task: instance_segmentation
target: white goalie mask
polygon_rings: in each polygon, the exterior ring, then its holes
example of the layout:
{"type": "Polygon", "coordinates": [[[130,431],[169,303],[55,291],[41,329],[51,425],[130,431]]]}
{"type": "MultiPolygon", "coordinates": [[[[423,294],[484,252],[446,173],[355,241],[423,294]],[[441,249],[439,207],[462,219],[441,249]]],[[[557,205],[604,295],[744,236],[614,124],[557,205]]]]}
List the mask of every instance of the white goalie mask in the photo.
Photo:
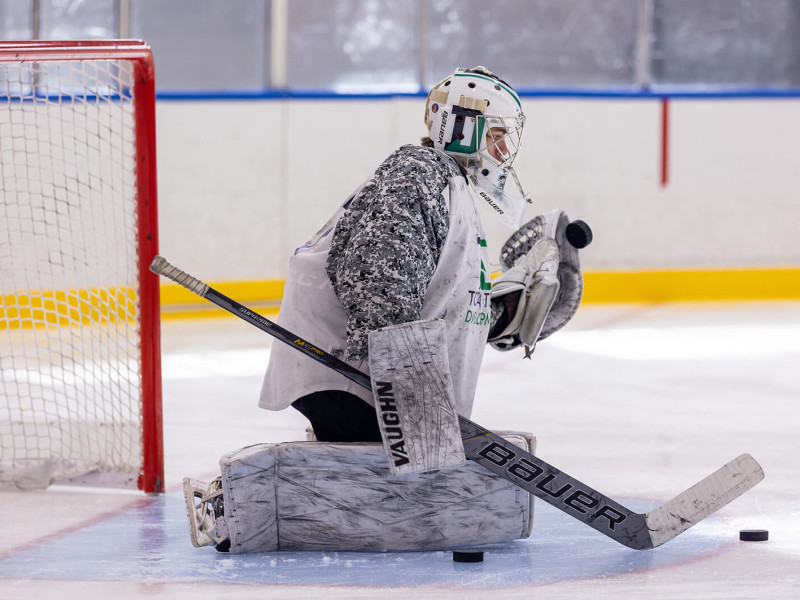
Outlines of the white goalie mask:
{"type": "Polygon", "coordinates": [[[455,73],[438,83],[429,93],[426,104],[425,122],[434,147],[450,155],[465,168],[470,189],[477,200],[487,206],[504,224],[516,230],[521,222],[526,204],[531,202],[529,196],[524,193],[512,166],[519,149],[525,119],[518,96],[510,86],[481,66],[470,69],[457,69],[455,73]]]}

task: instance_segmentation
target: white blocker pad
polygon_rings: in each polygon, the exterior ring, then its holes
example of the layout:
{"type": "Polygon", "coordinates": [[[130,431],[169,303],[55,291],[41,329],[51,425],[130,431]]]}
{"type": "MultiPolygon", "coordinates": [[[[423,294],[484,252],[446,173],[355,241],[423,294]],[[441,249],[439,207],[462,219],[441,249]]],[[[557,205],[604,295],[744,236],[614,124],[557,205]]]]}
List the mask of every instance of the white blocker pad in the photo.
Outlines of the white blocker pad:
{"type": "MultiPolygon", "coordinates": [[[[377,443],[344,444],[317,442],[290,442],[279,444],[261,444],[240,449],[221,458],[224,506],[232,553],[266,552],[280,549],[297,550],[371,551],[424,550],[503,542],[530,536],[533,517],[533,496],[508,481],[470,461],[463,466],[394,478],[390,473],[382,446],[377,443]]],[[[535,437],[524,433],[506,433],[502,436],[530,452],[535,451],[535,437]]]]}
{"type": "Polygon", "coordinates": [[[465,458],[449,365],[445,324],[441,318],[386,327],[369,333],[369,361],[374,400],[380,429],[391,472],[396,475],[421,472],[465,464],[465,458]]]}

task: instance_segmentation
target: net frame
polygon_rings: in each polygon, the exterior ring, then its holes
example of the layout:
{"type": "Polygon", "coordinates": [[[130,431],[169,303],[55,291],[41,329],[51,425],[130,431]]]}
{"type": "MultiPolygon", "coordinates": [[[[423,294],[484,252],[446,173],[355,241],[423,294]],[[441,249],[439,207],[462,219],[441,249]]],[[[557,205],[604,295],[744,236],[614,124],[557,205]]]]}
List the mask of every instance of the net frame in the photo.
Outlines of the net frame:
{"type": "Polygon", "coordinates": [[[142,463],[137,480],[138,488],[147,493],[164,492],[164,470],[161,380],[159,283],[157,276],[149,272],[149,263],[158,250],[154,60],[148,43],[136,40],[91,40],[87,41],[0,41],[0,63],[103,61],[129,61],[132,67],[132,97],[134,121],[136,246],[137,250],[136,267],[139,290],[136,313],[139,326],[141,422],[141,451],[142,463]]]}

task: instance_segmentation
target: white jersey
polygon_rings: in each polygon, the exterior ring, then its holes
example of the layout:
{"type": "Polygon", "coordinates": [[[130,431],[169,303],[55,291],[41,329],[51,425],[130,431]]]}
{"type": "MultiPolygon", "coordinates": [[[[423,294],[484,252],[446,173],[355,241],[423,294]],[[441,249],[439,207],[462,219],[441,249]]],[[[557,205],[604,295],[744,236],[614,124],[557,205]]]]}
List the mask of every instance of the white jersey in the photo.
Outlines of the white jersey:
{"type": "MultiPolygon", "coordinates": [[[[458,413],[470,417],[479,371],[491,321],[490,277],[486,267],[489,263],[483,229],[465,179],[458,176],[450,178],[441,195],[449,210],[449,229],[434,273],[422,303],[420,319],[444,319],[446,327],[450,367],[458,413]]],[[[346,205],[339,209],[320,231],[305,245],[298,248],[290,259],[288,276],[278,324],[338,358],[344,358],[346,345],[346,315],[326,272],[326,262],[336,224],[346,211],[346,205]]],[[[282,410],[301,397],[324,390],[340,390],[353,393],[374,406],[371,392],[285,344],[274,343],[258,406],[271,410],[282,410]]],[[[363,359],[351,365],[363,371],[368,370],[368,361],[363,359]]]]}

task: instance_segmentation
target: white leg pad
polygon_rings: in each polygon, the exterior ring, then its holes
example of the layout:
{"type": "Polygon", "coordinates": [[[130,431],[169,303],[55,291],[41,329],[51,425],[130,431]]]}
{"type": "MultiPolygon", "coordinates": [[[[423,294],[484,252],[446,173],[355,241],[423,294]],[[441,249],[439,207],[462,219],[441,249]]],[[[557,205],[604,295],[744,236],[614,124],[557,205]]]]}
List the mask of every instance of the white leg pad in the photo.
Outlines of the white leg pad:
{"type": "MultiPolygon", "coordinates": [[[[470,545],[494,543],[529,537],[533,515],[533,497],[523,490],[471,461],[462,466],[399,477],[391,476],[382,445],[378,444],[341,444],[314,442],[291,442],[280,444],[262,444],[241,449],[221,457],[225,513],[233,553],[261,552],[282,549],[305,550],[364,550],[373,551],[441,549],[470,545]]],[[[535,440],[530,434],[508,433],[503,436],[529,451],[534,452],[535,440]]]]}
{"type": "Polygon", "coordinates": [[[224,508],[231,544],[230,553],[264,552],[278,549],[277,498],[277,483],[276,444],[258,444],[224,455],[220,460],[223,490],[224,508]]]}

